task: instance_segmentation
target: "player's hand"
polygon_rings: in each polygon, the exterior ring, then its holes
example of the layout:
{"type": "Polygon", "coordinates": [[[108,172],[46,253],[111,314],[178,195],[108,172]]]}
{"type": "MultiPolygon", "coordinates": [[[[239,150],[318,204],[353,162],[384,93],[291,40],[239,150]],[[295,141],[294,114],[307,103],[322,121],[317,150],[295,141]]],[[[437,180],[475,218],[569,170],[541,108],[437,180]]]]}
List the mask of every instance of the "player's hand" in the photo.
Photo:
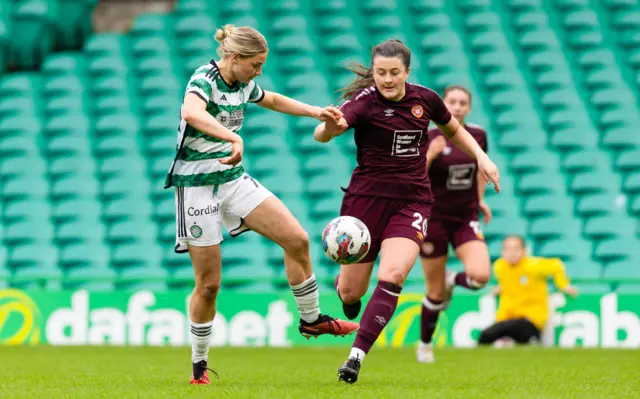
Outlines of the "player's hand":
{"type": "Polygon", "coordinates": [[[337,133],[341,133],[348,129],[348,125],[346,121],[342,116],[342,112],[336,108],[335,109],[341,114],[337,119],[329,118],[325,121],[324,120],[326,130],[330,132],[337,133]]]}
{"type": "Polygon", "coordinates": [[[483,156],[478,159],[478,169],[487,184],[493,183],[495,191],[498,193],[500,192],[500,176],[499,171],[497,167],[489,158],[485,153],[483,156]]]}
{"type": "Polygon", "coordinates": [[[222,164],[235,166],[242,160],[244,147],[243,140],[238,134],[237,137],[232,143],[232,153],[230,157],[223,158],[218,161],[222,164]]]}
{"type": "Polygon", "coordinates": [[[342,111],[332,105],[327,107],[321,108],[322,107],[317,107],[314,117],[315,118],[321,121],[326,122],[330,120],[338,124],[343,115],[342,111]]]}
{"type": "Polygon", "coordinates": [[[433,139],[431,143],[429,143],[428,151],[432,154],[433,154],[433,159],[437,158],[444,150],[447,146],[447,142],[444,136],[441,135],[433,139]]]}
{"type": "Polygon", "coordinates": [[[575,287],[571,286],[568,286],[562,291],[573,298],[576,298],[578,293],[577,289],[575,287]]]}
{"type": "Polygon", "coordinates": [[[483,200],[482,199],[479,203],[479,208],[481,213],[484,215],[483,220],[484,224],[487,225],[492,219],[492,212],[490,206],[483,200]]]}

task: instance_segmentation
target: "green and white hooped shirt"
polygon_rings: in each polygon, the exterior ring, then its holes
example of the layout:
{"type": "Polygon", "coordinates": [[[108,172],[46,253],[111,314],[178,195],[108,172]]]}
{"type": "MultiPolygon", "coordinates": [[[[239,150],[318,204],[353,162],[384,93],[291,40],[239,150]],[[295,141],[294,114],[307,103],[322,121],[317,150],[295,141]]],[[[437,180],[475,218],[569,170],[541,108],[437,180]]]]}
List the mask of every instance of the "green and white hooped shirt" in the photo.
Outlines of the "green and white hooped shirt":
{"type": "MultiPolygon", "coordinates": [[[[218,159],[230,156],[232,149],[232,143],[203,134],[187,124],[181,116],[178,132],[178,141],[176,155],[165,182],[165,189],[175,185],[184,187],[213,185],[226,183],[237,179],[245,172],[241,163],[234,166],[221,164],[218,159]]],[[[209,63],[197,68],[187,84],[185,94],[194,93],[207,102],[207,112],[223,125],[237,134],[243,126],[244,114],[248,102],[260,102],[264,97],[265,93],[253,80],[248,83],[237,82],[231,85],[224,81],[214,59],[209,63]]]]}

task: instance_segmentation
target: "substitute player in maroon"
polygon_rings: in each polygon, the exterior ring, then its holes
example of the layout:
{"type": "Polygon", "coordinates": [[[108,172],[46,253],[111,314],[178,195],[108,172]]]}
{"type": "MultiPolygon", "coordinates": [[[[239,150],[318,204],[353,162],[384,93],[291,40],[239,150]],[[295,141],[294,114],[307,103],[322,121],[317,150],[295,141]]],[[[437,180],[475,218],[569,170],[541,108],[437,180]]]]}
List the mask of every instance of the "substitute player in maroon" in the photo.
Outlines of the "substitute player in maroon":
{"type": "MultiPolygon", "coordinates": [[[[479,172],[476,160],[460,149],[454,146],[444,137],[439,129],[431,129],[429,133],[429,143],[426,158],[428,173],[435,201],[421,253],[423,270],[425,274],[427,293],[423,301],[421,321],[421,340],[417,352],[418,362],[429,363],[434,361],[433,349],[431,343],[439,313],[448,307],[455,286],[459,285],[469,289],[476,290],[484,286],[490,278],[491,266],[487,245],[484,241],[478,217],[479,212],[483,212],[485,224],[491,220],[491,210],[484,200],[485,182],[479,172]],[[458,273],[446,272],[446,267],[449,243],[455,248],[456,256],[463,262],[465,271],[458,273]]],[[[487,153],[487,134],[480,126],[465,123],[465,119],[471,109],[471,93],[463,86],[451,86],[445,90],[443,100],[451,114],[462,124],[478,143],[483,150],[487,153]]]]}
{"type": "Polygon", "coordinates": [[[337,122],[322,123],[315,129],[314,136],[318,142],[326,142],[354,127],[358,166],[354,170],[342,204],[341,214],[358,218],[367,225],[372,237],[371,248],[366,258],[359,264],[342,266],[336,282],[336,289],[344,305],[345,314],[351,318],[357,317],[360,309],[360,300],[368,288],[374,262],[380,252],[378,283],[361,319],[361,326],[348,359],[339,370],[339,379],[351,383],[357,380],[361,363],[385,326],[394,314],[402,287],[407,275],[417,259],[426,231],[432,200],[426,166],[427,134],[430,121],[434,121],[452,141],[478,160],[478,168],[486,180],[494,182],[496,190],[500,190],[498,170],[470,134],[450,114],[439,96],[430,89],[406,82],[410,71],[410,50],[399,40],[388,40],[372,48],[371,69],[357,64],[352,70],[359,76],[344,92],[343,98],[350,99],[340,106],[344,116],[337,122]]]}

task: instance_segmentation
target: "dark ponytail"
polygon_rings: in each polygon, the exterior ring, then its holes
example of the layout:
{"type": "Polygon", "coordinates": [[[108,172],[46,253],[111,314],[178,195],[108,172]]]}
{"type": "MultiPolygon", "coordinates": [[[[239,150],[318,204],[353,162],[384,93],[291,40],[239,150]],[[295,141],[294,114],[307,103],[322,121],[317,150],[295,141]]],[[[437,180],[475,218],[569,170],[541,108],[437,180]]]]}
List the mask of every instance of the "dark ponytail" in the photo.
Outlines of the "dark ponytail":
{"type": "Polygon", "coordinates": [[[351,99],[354,94],[363,89],[375,85],[372,68],[374,58],[378,55],[389,58],[396,57],[400,57],[406,69],[410,67],[411,51],[401,40],[391,39],[377,45],[372,48],[371,67],[367,67],[359,63],[352,63],[346,68],[357,75],[353,82],[338,91],[342,93],[340,100],[351,99]]]}

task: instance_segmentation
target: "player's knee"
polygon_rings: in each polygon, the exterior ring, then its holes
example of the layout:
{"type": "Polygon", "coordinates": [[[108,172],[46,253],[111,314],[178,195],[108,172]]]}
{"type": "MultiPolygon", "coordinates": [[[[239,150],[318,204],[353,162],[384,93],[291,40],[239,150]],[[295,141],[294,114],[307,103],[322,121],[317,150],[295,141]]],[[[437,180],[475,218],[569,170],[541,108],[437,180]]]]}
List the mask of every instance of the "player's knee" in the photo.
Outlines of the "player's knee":
{"type": "Polygon", "coordinates": [[[202,297],[205,301],[210,302],[215,301],[220,290],[220,281],[206,281],[196,286],[196,293],[202,297]]]}
{"type": "Polygon", "coordinates": [[[490,270],[488,269],[483,268],[483,269],[474,270],[467,272],[467,274],[468,278],[478,285],[482,286],[486,285],[489,281],[490,277],[490,270]]]}
{"type": "Polygon", "coordinates": [[[346,304],[351,304],[355,303],[359,300],[364,296],[364,291],[350,287],[345,287],[339,286],[339,293],[341,301],[346,304]]]}
{"type": "Polygon", "coordinates": [[[302,254],[307,253],[309,249],[310,241],[309,234],[303,229],[299,229],[289,237],[287,241],[285,250],[292,254],[302,254]]]}
{"type": "Polygon", "coordinates": [[[379,280],[388,282],[392,283],[401,287],[405,284],[406,276],[403,272],[401,268],[397,267],[393,267],[383,272],[379,273],[379,280]]]}

